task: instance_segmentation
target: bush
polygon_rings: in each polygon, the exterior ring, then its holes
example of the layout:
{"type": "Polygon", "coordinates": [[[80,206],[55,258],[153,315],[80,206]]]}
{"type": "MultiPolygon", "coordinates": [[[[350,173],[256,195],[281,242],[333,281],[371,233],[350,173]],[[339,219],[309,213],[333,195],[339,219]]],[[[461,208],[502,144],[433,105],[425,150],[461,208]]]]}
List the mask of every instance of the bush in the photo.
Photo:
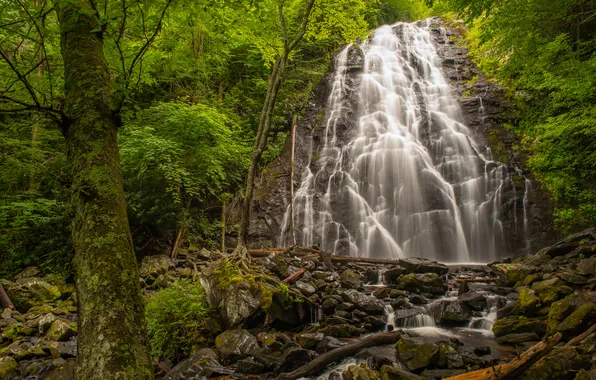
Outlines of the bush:
{"type": "Polygon", "coordinates": [[[146,312],[148,327],[148,332],[153,356],[157,356],[177,362],[189,356],[193,345],[205,344],[212,337],[205,323],[212,313],[208,305],[204,289],[200,284],[181,281],[178,285],[161,290],[149,296],[146,312]]]}

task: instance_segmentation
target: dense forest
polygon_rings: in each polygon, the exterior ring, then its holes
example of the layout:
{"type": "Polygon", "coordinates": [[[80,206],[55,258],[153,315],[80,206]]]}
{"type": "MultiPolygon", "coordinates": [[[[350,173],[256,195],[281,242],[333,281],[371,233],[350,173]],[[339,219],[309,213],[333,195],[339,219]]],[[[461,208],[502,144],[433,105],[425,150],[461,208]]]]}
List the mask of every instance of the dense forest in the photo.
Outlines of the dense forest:
{"type": "MultiPolygon", "coordinates": [[[[214,288],[234,287],[247,278],[272,300],[265,273],[254,274],[246,243],[255,176],[284,151],[293,126],[313,101],[313,92],[330,71],[333,59],[347,43],[360,43],[378,26],[439,16],[446,22],[461,20],[466,26],[465,38],[460,42],[489,80],[503,88],[514,115],[504,127],[517,138],[515,149],[523,159],[526,171],[546,189],[553,202],[554,228],[564,236],[596,225],[596,3],[592,0],[244,0],[226,1],[132,0],[4,0],[0,2],[0,275],[7,279],[32,266],[54,279],[63,294],[77,294],[69,306],[78,308],[77,379],[150,379],[194,353],[193,347],[213,342],[208,295],[196,279],[196,264],[186,268],[186,280],[144,296],[139,280],[139,262],[153,255],[181,256],[221,250],[226,233],[235,237],[239,246],[225,263],[213,268],[214,288]]],[[[11,341],[3,332],[0,353],[11,341]]],[[[275,291],[288,295],[288,288],[282,282],[275,291]]]]}

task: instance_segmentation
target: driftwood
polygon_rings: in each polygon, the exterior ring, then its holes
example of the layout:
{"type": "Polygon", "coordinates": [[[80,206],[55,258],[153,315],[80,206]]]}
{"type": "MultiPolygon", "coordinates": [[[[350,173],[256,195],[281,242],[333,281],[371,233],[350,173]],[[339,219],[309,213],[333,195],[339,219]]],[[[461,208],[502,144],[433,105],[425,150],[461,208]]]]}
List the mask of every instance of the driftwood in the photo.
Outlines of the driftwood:
{"type": "Polygon", "coordinates": [[[516,380],[525,371],[549,352],[562,338],[562,333],[558,333],[538,343],[527,350],[519,356],[515,358],[508,363],[463,374],[447,378],[446,380],[516,380]]]}
{"type": "Polygon", "coordinates": [[[482,282],[493,282],[498,281],[498,278],[459,278],[455,280],[458,283],[463,283],[482,282]]]}
{"type": "Polygon", "coordinates": [[[588,336],[596,331],[596,324],[593,324],[588,330],[583,333],[572,339],[567,343],[564,345],[568,347],[571,346],[575,346],[585,339],[588,336]]]}
{"type": "Polygon", "coordinates": [[[300,270],[293,274],[289,276],[281,282],[284,284],[286,284],[291,282],[301,277],[305,272],[311,268],[312,268],[313,264],[311,263],[309,263],[309,264],[300,270]]]}
{"type": "Polygon", "coordinates": [[[326,368],[330,364],[341,360],[347,357],[355,355],[358,351],[362,349],[380,345],[393,344],[399,340],[400,334],[397,332],[380,333],[369,336],[365,338],[327,352],[317,357],[305,365],[289,373],[282,373],[275,380],[293,380],[314,375],[326,368]]]}
{"type": "Polygon", "coordinates": [[[12,309],[14,309],[14,306],[8,295],[2,285],[0,283],[0,303],[3,309],[7,308],[12,309]]]}

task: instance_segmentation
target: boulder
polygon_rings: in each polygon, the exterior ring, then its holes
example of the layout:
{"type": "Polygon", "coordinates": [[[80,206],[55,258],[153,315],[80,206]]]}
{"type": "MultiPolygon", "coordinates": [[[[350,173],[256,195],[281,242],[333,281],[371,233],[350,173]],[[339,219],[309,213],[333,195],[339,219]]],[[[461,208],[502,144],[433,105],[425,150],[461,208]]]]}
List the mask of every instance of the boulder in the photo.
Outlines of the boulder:
{"type": "Polygon", "coordinates": [[[373,295],[377,298],[382,299],[390,297],[392,289],[386,287],[382,287],[373,292],[373,295]]]}
{"type": "Polygon", "coordinates": [[[531,288],[539,298],[543,305],[549,305],[564,296],[570,294],[573,290],[563,284],[558,277],[551,277],[551,278],[541,281],[533,283],[531,288]]]}
{"type": "Polygon", "coordinates": [[[345,343],[334,337],[330,336],[325,336],[317,346],[315,350],[319,353],[323,353],[327,351],[341,347],[346,344],[345,343]]]}
{"type": "Polygon", "coordinates": [[[380,380],[380,373],[370,369],[367,365],[363,364],[358,366],[356,365],[350,365],[347,370],[342,373],[343,380],[380,380]]]}
{"type": "Polygon", "coordinates": [[[15,359],[11,357],[7,356],[3,357],[0,357],[0,379],[5,380],[12,379],[14,374],[15,374],[17,367],[17,363],[15,359]]]}
{"type": "Polygon", "coordinates": [[[302,348],[309,349],[315,349],[325,336],[324,334],[319,332],[307,333],[302,333],[296,335],[296,341],[302,348]]]}
{"type": "Polygon", "coordinates": [[[536,272],[537,268],[536,267],[523,264],[519,263],[494,263],[489,265],[499,276],[503,282],[510,286],[514,286],[518,282],[522,282],[527,276],[536,272]]]}
{"type": "Polygon", "coordinates": [[[408,271],[404,268],[398,265],[396,265],[389,269],[383,273],[383,277],[385,282],[391,284],[398,284],[399,282],[398,280],[400,276],[401,276],[408,273],[408,271]]]}
{"type": "Polygon", "coordinates": [[[590,362],[582,359],[582,358],[573,347],[555,347],[550,353],[533,365],[518,378],[521,380],[533,380],[540,379],[551,380],[566,379],[570,371],[574,371],[575,372],[581,369],[590,369],[590,362]]]}
{"type": "Polygon", "coordinates": [[[328,297],[323,301],[322,305],[322,309],[324,313],[328,315],[333,313],[335,309],[339,304],[339,303],[340,302],[333,298],[328,297]]]}
{"type": "Polygon", "coordinates": [[[247,356],[259,348],[256,338],[246,330],[242,329],[236,330],[229,330],[217,336],[215,340],[215,347],[223,361],[230,362],[235,361],[247,356]]]}
{"type": "Polygon", "coordinates": [[[496,337],[499,337],[515,333],[525,333],[532,332],[541,337],[546,333],[546,324],[544,318],[536,317],[538,318],[529,318],[514,316],[498,319],[494,324],[492,330],[496,337]]]}
{"type": "Polygon", "coordinates": [[[342,294],[344,301],[351,303],[355,305],[360,309],[369,312],[369,313],[380,314],[384,313],[385,308],[383,303],[375,297],[371,296],[361,293],[354,289],[349,289],[342,294]]]}
{"type": "Polygon", "coordinates": [[[362,288],[363,281],[360,275],[353,270],[347,269],[341,273],[340,278],[340,283],[342,287],[349,289],[358,289],[362,288]]]}
{"type": "Polygon", "coordinates": [[[24,313],[35,306],[42,305],[48,303],[53,302],[61,297],[61,292],[57,287],[39,278],[33,277],[29,278],[23,278],[14,283],[6,280],[0,280],[0,284],[4,287],[8,295],[12,301],[15,307],[19,312],[24,313]]]}
{"type": "Polygon", "coordinates": [[[75,380],[75,369],[76,363],[75,359],[70,359],[65,361],[60,365],[58,365],[43,376],[44,380],[75,380]]]}
{"type": "Polygon", "coordinates": [[[499,337],[495,340],[500,344],[507,345],[514,345],[525,342],[532,341],[539,341],[540,339],[536,333],[513,333],[515,334],[510,334],[499,337]]]}
{"type": "Polygon", "coordinates": [[[379,272],[378,270],[371,268],[369,268],[365,271],[364,276],[364,281],[368,284],[376,284],[380,281],[379,272]]]}
{"type": "Polygon", "coordinates": [[[77,356],[77,344],[76,340],[72,340],[65,342],[50,342],[45,344],[50,353],[52,357],[56,359],[59,358],[65,358],[63,359],[73,358],[77,356]]]}
{"type": "Polygon", "coordinates": [[[455,369],[464,367],[464,363],[462,357],[456,349],[450,345],[444,342],[439,342],[439,352],[438,357],[436,361],[436,366],[439,368],[455,369]]]}
{"type": "Polygon", "coordinates": [[[400,276],[398,280],[398,287],[415,293],[428,293],[440,295],[444,294],[447,290],[447,285],[441,280],[440,276],[434,273],[429,273],[425,274],[409,274],[400,276]]]}
{"type": "Polygon", "coordinates": [[[557,331],[562,333],[565,338],[571,338],[585,331],[596,319],[596,303],[587,303],[579,307],[559,324],[557,331]]]}
{"type": "Polygon", "coordinates": [[[419,343],[412,339],[401,337],[399,341],[395,345],[397,353],[397,356],[400,361],[409,371],[416,372],[420,372],[425,368],[433,366],[438,359],[439,351],[439,347],[434,344],[422,343],[424,342],[419,343]]]}
{"type": "Polygon", "coordinates": [[[467,292],[460,296],[459,295],[459,300],[474,310],[479,311],[484,310],[487,306],[487,301],[486,297],[482,294],[475,292],[467,292]]]}
{"type": "Polygon", "coordinates": [[[47,341],[51,341],[64,342],[69,340],[69,339],[77,334],[77,324],[73,322],[66,321],[61,319],[56,319],[51,325],[46,333],[44,337],[47,341]]]}
{"type": "Polygon", "coordinates": [[[517,302],[523,314],[530,316],[535,316],[541,306],[541,299],[537,296],[535,291],[530,289],[522,289],[519,293],[518,300],[517,302]]]}
{"type": "Polygon", "coordinates": [[[308,297],[315,293],[316,292],[316,288],[312,285],[308,283],[301,281],[297,281],[295,285],[300,291],[304,296],[308,297]]]}
{"type": "Polygon", "coordinates": [[[596,258],[594,257],[589,257],[591,258],[582,259],[578,265],[577,267],[577,271],[580,275],[593,276],[596,272],[596,258]]]}
{"type": "Polygon", "coordinates": [[[472,316],[472,309],[465,303],[459,300],[450,301],[446,300],[441,302],[439,323],[443,325],[458,326],[464,326],[468,324],[472,316]]]}
{"type": "Polygon", "coordinates": [[[39,332],[40,334],[44,334],[57,318],[53,313],[48,313],[39,318],[37,323],[38,325],[39,332]]]}
{"type": "Polygon", "coordinates": [[[424,380],[425,378],[421,376],[408,372],[395,366],[383,365],[380,370],[381,376],[381,380],[424,380]]]}
{"type": "Polygon", "coordinates": [[[424,258],[418,258],[414,257],[410,258],[399,259],[399,264],[404,268],[410,272],[415,273],[435,273],[439,275],[446,274],[449,270],[447,266],[443,264],[424,258]]]}
{"type": "Polygon", "coordinates": [[[319,331],[325,335],[328,335],[333,337],[342,338],[348,338],[354,336],[359,336],[361,332],[360,329],[352,325],[345,323],[347,324],[336,324],[327,326],[319,330],[319,331]]]}
{"type": "Polygon", "coordinates": [[[479,346],[481,347],[476,347],[473,352],[478,356],[482,356],[489,355],[491,354],[491,350],[490,347],[486,346],[479,346]]]}
{"type": "Polygon", "coordinates": [[[18,274],[13,277],[13,280],[17,280],[27,278],[36,277],[40,277],[41,273],[41,272],[37,267],[33,266],[26,268],[18,274]]]}
{"type": "Polygon", "coordinates": [[[312,357],[310,351],[301,348],[295,347],[291,347],[285,350],[279,361],[275,366],[274,369],[276,373],[281,373],[290,372],[306,364],[311,361],[312,357]]]}
{"type": "Polygon", "coordinates": [[[585,284],[588,280],[587,278],[573,271],[567,270],[562,270],[557,272],[557,276],[569,284],[574,285],[581,285],[585,284]]]}
{"type": "Polygon", "coordinates": [[[236,367],[236,373],[249,374],[262,374],[265,370],[265,366],[251,357],[248,357],[238,361],[236,367]]]}
{"type": "Polygon", "coordinates": [[[156,255],[152,256],[145,256],[142,261],[140,267],[140,276],[144,278],[156,279],[160,275],[164,275],[168,272],[170,265],[170,260],[169,256],[165,255],[156,255]]]}

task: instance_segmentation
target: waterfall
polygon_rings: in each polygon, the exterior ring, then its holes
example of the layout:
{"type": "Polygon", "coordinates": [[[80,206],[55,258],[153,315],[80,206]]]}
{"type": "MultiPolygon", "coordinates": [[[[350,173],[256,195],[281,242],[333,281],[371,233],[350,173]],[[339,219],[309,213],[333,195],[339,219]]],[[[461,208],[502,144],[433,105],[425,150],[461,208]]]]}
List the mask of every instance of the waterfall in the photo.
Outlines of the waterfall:
{"type": "MultiPolygon", "coordinates": [[[[504,189],[511,182],[507,166],[493,160],[488,149],[477,142],[470,131],[463,123],[459,105],[452,94],[452,89],[441,71],[441,59],[432,40],[430,21],[415,23],[402,23],[378,28],[370,38],[360,45],[348,45],[337,57],[320,142],[313,144],[311,159],[300,175],[300,185],[294,197],[296,233],[299,244],[306,246],[316,245],[325,250],[347,255],[392,258],[418,256],[448,262],[485,262],[497,259],[503,252],[504,233],[500,215],[504,189]]],[[[289,205],[284,218],[279,246],[289,245],[289,205]]]]}

